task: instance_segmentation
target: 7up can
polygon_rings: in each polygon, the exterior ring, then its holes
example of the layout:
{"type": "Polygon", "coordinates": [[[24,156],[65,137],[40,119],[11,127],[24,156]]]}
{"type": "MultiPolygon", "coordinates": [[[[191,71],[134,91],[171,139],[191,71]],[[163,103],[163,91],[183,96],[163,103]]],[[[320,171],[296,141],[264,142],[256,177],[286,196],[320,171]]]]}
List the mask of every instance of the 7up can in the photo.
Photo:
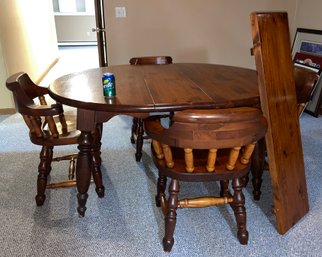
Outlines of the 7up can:
{"type": "Polygon", "coordinates": [[[115,77],[113,73],[105,73],[102,78],[103,88],[103,95],[106,97],[114,97],[116,95],[115,82],[115,77]]]}

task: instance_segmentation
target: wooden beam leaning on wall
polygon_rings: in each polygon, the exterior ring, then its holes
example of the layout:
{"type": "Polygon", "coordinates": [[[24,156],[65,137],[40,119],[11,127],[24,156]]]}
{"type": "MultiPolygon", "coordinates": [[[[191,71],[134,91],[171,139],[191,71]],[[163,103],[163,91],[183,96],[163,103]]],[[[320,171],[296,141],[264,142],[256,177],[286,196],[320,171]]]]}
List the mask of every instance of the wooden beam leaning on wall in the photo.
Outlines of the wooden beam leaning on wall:
{"type": "Polygon", "coordinates": [[[262,111],[268,122],[268,132],[265,137],[267,148],[268,157],[273,190],[274,209],[276,217],[277,229],[280,234],[284,234],[286,232],[307,213],[309,208],[301,139],[296,98],[295,84],[293,74],[293,66],[291,54],[289,30],[287,13],[283,12],[275,12],[271,13],[252,13],[250,16],[252,29],[253,47],[252,52],[255,57],[256,67],[258,74],[259,91],[262,111]]]}

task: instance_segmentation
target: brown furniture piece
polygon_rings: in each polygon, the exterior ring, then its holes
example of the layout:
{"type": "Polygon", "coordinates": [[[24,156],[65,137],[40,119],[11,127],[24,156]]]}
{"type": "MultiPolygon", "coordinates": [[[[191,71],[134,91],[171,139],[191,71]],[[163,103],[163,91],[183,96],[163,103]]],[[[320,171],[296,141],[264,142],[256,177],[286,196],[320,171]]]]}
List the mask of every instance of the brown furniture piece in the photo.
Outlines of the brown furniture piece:
{"type": "Polygon", "coordinates": [[[262,111],[268,122],[268,132],[265,138],[273,190],[274,210],[279,233],[283,234],[287,231],[308,212],[309,208],[302,147],[295,85],[293,71],[293,63],[291,57],[290,38],[287,13],[283,12],[277,12],[267,13],[252,13],[250,16],[252,28],[253,49],[258,77],[259,92],[262,111]]]}
{"type": "MultiPolygon", "coordinates": [[[[154,113],[177,111],[188,109],[201,109],[223,108],[245,106],[259,106],[259,101],[256,72],[249,69],[219,65],[194,63],[196,64],[175,64],[168,65],[122,65],[105,67],[87,70],[63,76],[53,81],[49,87],[49,95],[59,102],[77,108],[77,129],[82,132],[78,140],[79,152],[76,165],[78,198],[78,211],[81,217],[85,215],[87,194],[92,163],[91,153],[88,146],[92,144],[93,140],[91,131],[100,123],[106,122],[116,115],[123,114],[136,116],[140,112],[145,118],[154,113]],[[116,98],[104,98],[102,91],[102,75],[107,72],[114,73],[116,80],[116,98]]],[[[113,136],[113,131],[109,131],[110,135],[113,136]]]]}
{"type": "MultiPolygon", "coordinates": [[[[79,145],[79,152],[77,160],[77,189],[80,196],[87,195],[92,160],[88,146],[93,140],[91,133],[98,123],[106,122],[115,115],[137,113],[148,116],[160,112],[180,111],[187,109],[202,109],[227,108],[245,106],[259,106],[258,80],[256,71],[248,69],[223,65],[192,63],[175,63],[170,65],[128,65],[112,66],[88,70],[63,76],[55,80],[49,87],[50,95],[57,101],[77,108],[77,129],[81,131],[81,135],[78,141],[79,145]],[[114,73],[116,80],[116,97],[107,99],[103,95],[101,77],[106,72],[114,73]]],[[[273,189],[281,198],[275,198],[274,201],[282,200],[292,202],[292,208],[289,208],[289,204],[280,204],[276,217],[278,233],[281,233],[290,228],[296,223],[295,214],[297,218],[303,217],[304,213],[298,213],[297,209],[308,204],[307,198],[299,197],[297,201],[293,201],[294,195],[299,193],[296,183],[286,183],[282,180],[276,180],[273,189]],[[280,195],[283,190],[293,192],[280,195]]],[[[286,182],[290,179],[305,181],[301,173],[292,173],[292,168],[297,166],[298,161],[300,166],[303,159],[301,150],[295,150],[299,156],[292,154],[288,155],[287,163],[292,162],[292,167],[285,167],[283,162],[279,161],[274,164],[276,175],[284,174],[286,182]]],[[[273,143],[290,132],[284,128],[284,123],[276,122],[276,128],[268,130],[267,134],[271,138],[273,143]]],[[[78,204],[83,216],[85,211],[86,200],[82,201],[78,200],[78,204]]],[[[294,98],[294,110],[297,117],[297,111],[294,88],[289,98],[294,98]]],[[[307,195],[306,187],[302,187],[300,194],[307,195]]],[[[278,95],[273,96],[276,100],[284,93],[277,90],[278,95]]],[[[109,131],[110,135],[113,136],[113,131],[109,131]]],[[[269,112],[266,118],[270,120],[269,112]]],[[[270,163],[275,160],[270,158],[270,163]]],[[[284,81],[285,77],[279,80],[284,81]]]]}
{"type": "MultiPolygon", "coordinates": [[[[136,144],[136,151],[135,158],[136,156],[136,161],[140,161],[142,156],[142,150],[144,137],[144,133],[143,120],[141,117],[133,117],[133,119],[131,131],[131,137],[130,139],[132,144],[136,144]]],[[[172,64],[172,58],[169,56],[147,56],[145,57],[134,57],[130,59],[129,63],[132,65],[163,65],[172,64]]]]}
{"type": "Polygon", "coordinates": [[[129,60],[129,63],[132,65],[160,65],[171,64],[172,62],[172,57],[168,56],[146,56],[142,57],[134,57],[129,60]]]}
{"type": "MultiPolygon", "coordinates": [[[[295,83],[296,95],[298,110],[298,117],[300,117],[306,106],[313,92],[316,85],[316,81],[317,81],[319,77],[317,73],[305,68],[301,67],[294,66],[294,77],[295,83]]],[[[252,173],[252,181],[254,190],[253,191],[253,196],[255,200],[259,200],[261,193],[260,189],[261,189],[263,171],[266,169],[267,170],[269,165],[265,157],[267,156],[266,148],[264,140],[261,140],[257,146],[257,147],[262,148],[264,147],[265,149],[260,151],[264,152],[264,157],[257,159],[252,160],[257,163],[253,164],[262,167],[258,168],[251,169],[252,173]]]]}
{"type": "Polygon", "coordinates": [[[296,96],[298,108],[298,116],[300,117],[311,97],[315,89],[317,80],[318,80],[319,76],[317,73],[305,68],[295,66],[294,69],[294,78],[295,82],[296,96]]]}
{"type": "Polygon", "coordinates": [[[185,110],[174,115],[172,125],[167,129],[162,126],[158,115],[147,118],[144,123],[146,132],[152,140],[154,161],[159,171],[156,200],[156,206],[163,206],[165,217],[165,235],[163,239],[163,246],[165,251],[170,251],[174,243],[173,236],[176,224],[177,208],[199,208],[227,204],[231,206],[234,212],[237,224],[237,237],[241,244],[248,244],[248,232],[246,226],[246,219],[245,198],[242,191],[250,166],[250,159],[257,140],[265,135],[267,124],[259,109],[246,107],[236,108],[205,110],[185,110]],[[206,196],[196,198],[179,199],[180,181],[195,182],[220,181],[221,186],[220,197],[206,196]],[[168,197],[166,200],[165,191],[167,178],[171,178],[168,197]],[[229,181],[232,181],[233,194],[229,189],[229,181]]]}
{"type": "MultiPolygon", "coordinates": [[[[73,173],[76,156],[74,154],[61,157],[53,158],[53,150],[54,146],[59,146],[77,144],[80,135],[80,131],[76,130],[74,121],[70,122],[64,114],[63,106],[59,103],[48,105],[45,97],[48,93],[48,89],[35,85],[26,73],[17,73],[8,78],[6,82],[6,87],[13,93],[16,109],[22,116],[29,129],[29,134],[31,142],[42,147],[40,154],[40,161],[38,169],[36,204],[42,206],[46,198],[45,193],[46,188],[50,188],[63,187],[75,185],[73,178],[73,173]],[[71,159],[69,170],[69,180],[55,184],[47,184],[47,179],[50,174],[52,161],[68,160],[71,159]],[[35,97],[39,99],[39,104],[34,101],[35,97]]],[[[100,168],[100,158],[99,151],[100,145],[101,125],[97,123],[96,130],[93,130],[94,143],[91,147],[91,151],[94,162],[92,173],[96,186],[96,191],[99,197],[104,197],[104,187],[102,184],[102,178],[100,168]]]]}

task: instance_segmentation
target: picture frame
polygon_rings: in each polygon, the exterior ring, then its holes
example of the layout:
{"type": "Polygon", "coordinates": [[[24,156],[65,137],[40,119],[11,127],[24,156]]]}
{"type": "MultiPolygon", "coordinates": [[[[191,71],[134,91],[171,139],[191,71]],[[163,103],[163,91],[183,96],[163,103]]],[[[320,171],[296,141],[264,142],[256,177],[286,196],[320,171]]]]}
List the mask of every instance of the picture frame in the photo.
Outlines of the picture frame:
{"type": "MultiPolygon", "coordinates": [[[[303,64],[319,70],[318,74],[321,76],[322,66],[322,30],[309,29],[303,28],[297,28],[295,36],[292,45],[292,57],[294,62],[303,64]]],[[[315,117],[319,117],[322,100],[322,79],[320,78],[316,83],[315,89],[304,111],[315,117]]]]}

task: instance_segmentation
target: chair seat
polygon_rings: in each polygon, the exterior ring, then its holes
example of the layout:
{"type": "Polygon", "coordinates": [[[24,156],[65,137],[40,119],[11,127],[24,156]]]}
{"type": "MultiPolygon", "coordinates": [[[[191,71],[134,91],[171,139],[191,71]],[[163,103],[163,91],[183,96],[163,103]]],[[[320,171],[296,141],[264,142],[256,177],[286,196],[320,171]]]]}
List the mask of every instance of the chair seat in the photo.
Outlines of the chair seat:
{"type": "Polygon", "coordinates": [[[77,144],[77,140],[80,135],[80,131],[76,129],[76,118],[77,114],[75,110],[73,109],[69,109],[69,110],[64,112],[64,118],[66,122],[67,127],[65,132],[64,133],[63,128],[58,115],[53,117],[57,130],[59,134],[59,137],[55,137],[51,136],[50,131],[47,129],[43,131],[45,135],[45,137],[40,138],[35,135],[30,135],[31,141],[35,144],[39,145],[54,146],[68,145],[73,144],[77,144]]]}
{"type": "Polygon", "coordinates": [[[171,147],[173,158],[175,164],[173,168],[169,168],[167,167],[165,159],[158,159],[154,150],[152,146],[151,148],[154,162],[157,167],[162,175],[167,176],[184,181],[205,182],[207,181],[230,180],[234,178],[240,178],[246,176],[248,172],[250,164],[242,164],[239,160],[236,164],[235,169],[228,171],[226,168],[226,164],[228,160],[229,153],[229,149],[220,149],[217,154],[216,165],[215,171],[209,173],[206,169],[205,163],[207,162],[208,154],[208,150],[193,149],[194,161],[194,172],[189,172],[185,171],[186,164],[184,156],[184,152],[182,148],[171,147]]]}
{"type": "MultiPolygon", "coordinates": [[[[76,125],[77,115],[76,110],[67,110],[69,111],[64,111],[64,116],[66,120],[67,127],[67,131],[77,130],[76,127],[77,123],[76,125]]],[[[57,129],[62,135],[63,131],[62,133],[62,127],[60,121],[59,123],[59,118],[57,115],[54,119],[56,123],[57,129]]]]}
{"type": "Polygon", "coordinates": [[[80,131],[76,130],[74,130],[64,134],[60,134],[58,138],[55,138],[50,135],[49,131],[44,131],[45,135],[45,137],[43,138],[36,137],[35,135],[30,135],[31,142],[37,145],[48,146],[60,146],[64,145],[77,144],[78,137],[80,136],[80,131]]]}

